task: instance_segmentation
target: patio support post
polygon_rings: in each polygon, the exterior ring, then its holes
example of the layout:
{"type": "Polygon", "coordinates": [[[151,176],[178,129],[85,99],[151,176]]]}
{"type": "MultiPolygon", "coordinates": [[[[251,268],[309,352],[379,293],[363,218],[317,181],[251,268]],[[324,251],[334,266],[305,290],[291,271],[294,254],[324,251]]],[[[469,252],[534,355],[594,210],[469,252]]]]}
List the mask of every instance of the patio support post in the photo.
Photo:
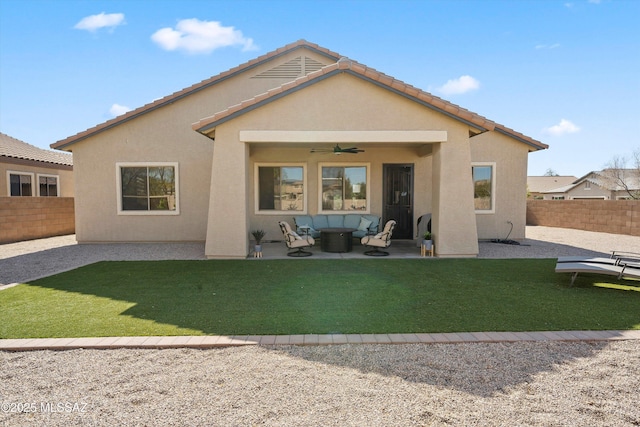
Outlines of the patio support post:
{"type": "Polygon", "coordinates": [[[220,126],[216,131],[216,137],[214,143],[211,177],[207,233],[205,249],[206,258],[246,258],[248,251],[248,207],[249,151],[248,144],[241,143],[236,136],[224,132],[224,127],[220,126]]]}
{"type": "Polygon", "coordinates": [[[433,171],[433,209],[432,230],[437,244],[436,253],[438,257],[477,257],[479,250],[477,229],[473,196],[473,184],[472,180],[470,142],[465,130],[449,133],[449,142],[434,144],[433,171]]]}

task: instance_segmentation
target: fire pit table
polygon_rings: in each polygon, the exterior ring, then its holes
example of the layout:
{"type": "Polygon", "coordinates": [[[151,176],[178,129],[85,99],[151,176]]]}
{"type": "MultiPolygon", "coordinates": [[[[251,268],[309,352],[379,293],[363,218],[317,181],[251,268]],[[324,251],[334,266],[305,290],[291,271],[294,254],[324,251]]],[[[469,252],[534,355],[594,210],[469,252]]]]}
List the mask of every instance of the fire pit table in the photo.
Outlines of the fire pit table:
{"type": "Polygon", "coordinates": [[[321,246],[321,250],[324,252],[334,252],[338,253],[343,252],[350,252],[352,249],[352,233],[357,230],[351,228],[324,228],[319,230],[321,234],[320,238],[321,246]]]}

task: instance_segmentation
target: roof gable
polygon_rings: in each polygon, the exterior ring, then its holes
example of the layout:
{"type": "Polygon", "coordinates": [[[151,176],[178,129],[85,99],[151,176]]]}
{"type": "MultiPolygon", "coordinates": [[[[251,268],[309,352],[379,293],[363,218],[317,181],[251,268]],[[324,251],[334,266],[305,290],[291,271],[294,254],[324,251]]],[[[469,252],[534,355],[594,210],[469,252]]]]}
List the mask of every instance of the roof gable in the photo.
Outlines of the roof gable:
{"type": "Polygon", "coordinates": [[[216,126],[225,122],[313,84],[340,73],[348,73],[408,98],[424,106],[464,123],[480,132],[491,131],[495,130],[530,146],[533,150],[546,149],[547,145],[454,104],[405,83],[362,64],[346,58],[342,58],[337,62],[327,66],[230,107],[211,116],[200,120],[192,125],[193,129],[206,135],[212,132],[216,126]]]}

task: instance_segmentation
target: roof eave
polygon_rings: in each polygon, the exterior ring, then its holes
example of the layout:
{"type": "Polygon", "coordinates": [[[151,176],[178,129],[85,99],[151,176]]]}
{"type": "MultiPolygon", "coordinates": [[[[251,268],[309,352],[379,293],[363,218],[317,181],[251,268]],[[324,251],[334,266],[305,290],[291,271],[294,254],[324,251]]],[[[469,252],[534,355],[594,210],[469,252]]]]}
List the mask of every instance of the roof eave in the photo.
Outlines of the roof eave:
{"type": "Polygon", "coordinates": [[[495,131],[504,135],[508,136],[521,142],[531,147],[530,152],[539,150],[548,149],[548,145],[534,139],[526,136],[514,131],[510,131],[510,130],[500,126],[496,126],[495,131]]]}

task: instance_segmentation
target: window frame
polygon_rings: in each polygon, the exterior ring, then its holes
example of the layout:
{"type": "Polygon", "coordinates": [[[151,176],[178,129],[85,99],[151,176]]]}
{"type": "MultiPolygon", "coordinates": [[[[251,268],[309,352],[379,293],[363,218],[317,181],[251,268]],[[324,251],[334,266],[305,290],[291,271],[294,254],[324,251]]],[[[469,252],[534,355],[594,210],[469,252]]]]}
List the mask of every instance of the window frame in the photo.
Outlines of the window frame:
{"type": "Polygon", "coordinates": [[[491,209],[475,209],[475,195],[474,198],[474,210],[476,214],[495,214],[496,210],[496,162],[472,162],[471,165],[472,183],[474,196],[475,194],[475,181],[473,176],[474,168],[477,167],[491,167],[491,209]]]}
{"type": "Polygon", "coordinates": [[[180,205],[179,168],[179,162],[116,162],[116,191],[117,215],[148,216],[174,216],[180,214],[180,205]],[[170,210],[122,210],[122,180],[121,169],[124,167],[133,167],[137,168],[148,167],[174,167],[174,176],[175,198],[176,209],[172,211],[170,210]]]}
{"type": "Polygon", "coordinates": [[[38,184],[37,186],[38,190],[38,196],[41,197],[61,197],[61,195],[60,180],[59,175],[49,174],[37,174],[36,180],[38,184]],[[48,195],[43,196],[40,191],[40,182],[39,182],[41,177],[50,178],[55,178],[56,180],[56,186],[57,192],[56,196],[52,196],[48,195]]]}
{"type": "Polygon", "coordinates": [[[326,215],[335,214],[353,214],[351,213],[367,214],[371,213],[371,162],[318,162],[318,213],[326,215]],[[367,204],[365,210],[323,210],[323,175],[322,173],[323,167],[340,167],[344,168],[357,167],[366,167],[366,198],[367,204]]]}
{"type": "Polygon", "coordinates": [[[254,215],[306,215],[308,210],[308,195],[309,189],[307,173],[307,164],[299,162],[255,162],[254,167],[254,215]],[[281,168],[294,167],[302,167],[303,193],[303,209],[299,211],[295,210],[260,210],[260,180],[259,171],[260,167],[277,167],[281,168]]]}
{"type": "Polygon", "coordinates": [[[11,170],[6,170],[7,188],[7,196],[12,197],[36,197],[37,194],[34,190],[34,184],[36,180],[35,173],[31,172],[27,172],[11,170]],[[31,180],[31,195],[29,196],[17,195],[19,196],[13,196],[11,193],[11,175],[19,175],[30,176],[31,180]]]}

